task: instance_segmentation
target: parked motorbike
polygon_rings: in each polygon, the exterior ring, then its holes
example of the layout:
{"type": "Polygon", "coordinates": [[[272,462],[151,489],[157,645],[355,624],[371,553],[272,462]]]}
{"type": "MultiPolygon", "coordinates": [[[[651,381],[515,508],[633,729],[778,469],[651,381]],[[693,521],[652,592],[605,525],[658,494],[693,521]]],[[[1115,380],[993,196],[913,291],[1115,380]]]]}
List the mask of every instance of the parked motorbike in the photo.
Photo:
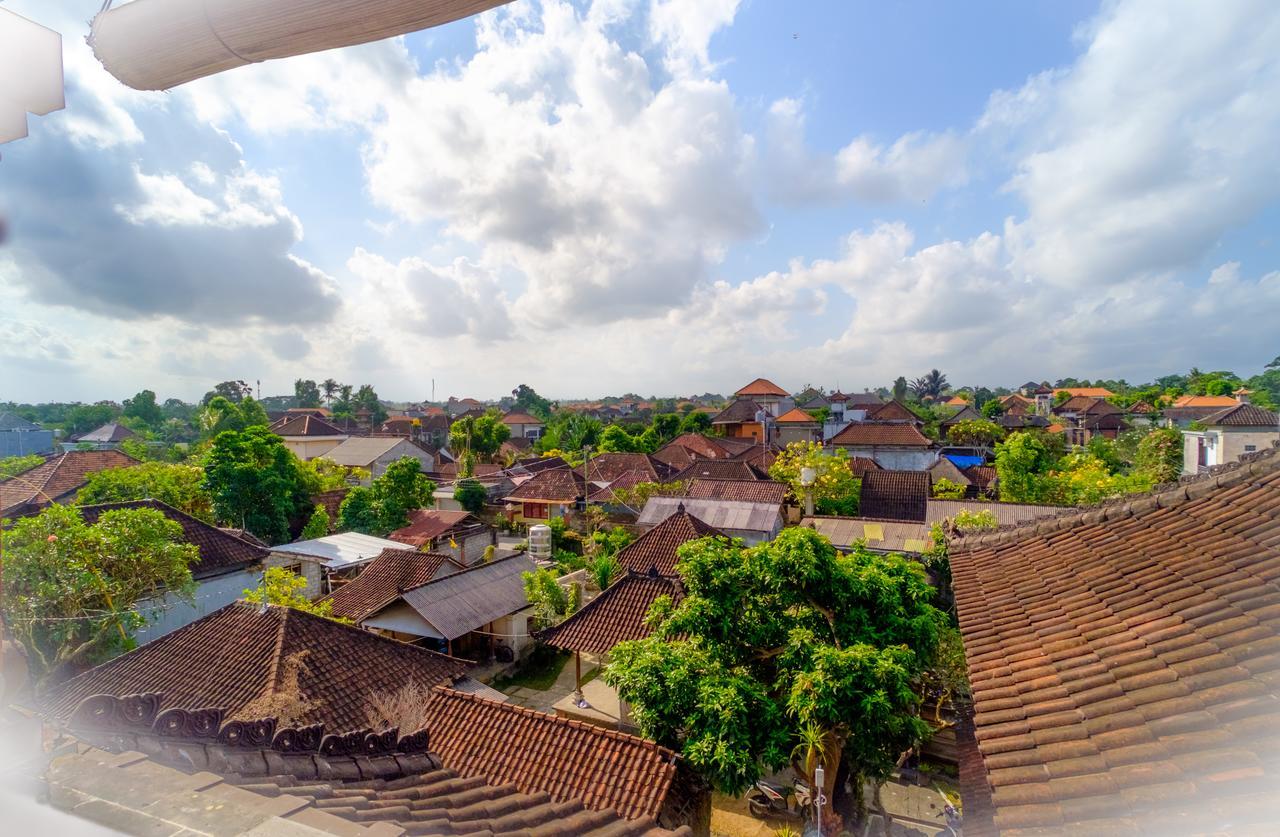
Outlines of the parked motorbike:
{"type": "Polygon", "coordinates": [[[754,789],[747,798],[748,805],[752,815],[759,818],[774,817],[783,817],[802,819],[812,804],[811,790],[804,781],[797,780],[793,788],[759,779],[755,784],[754,789]]]}

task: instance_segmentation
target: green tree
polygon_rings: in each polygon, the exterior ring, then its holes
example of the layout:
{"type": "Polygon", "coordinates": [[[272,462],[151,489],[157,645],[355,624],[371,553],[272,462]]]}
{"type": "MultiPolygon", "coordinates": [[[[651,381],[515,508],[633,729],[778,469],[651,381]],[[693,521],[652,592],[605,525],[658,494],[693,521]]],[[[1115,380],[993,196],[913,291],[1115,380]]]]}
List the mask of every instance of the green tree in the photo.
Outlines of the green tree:
{"type": "Polygon", "coordinates": [[[611,424],[605,428],[601,435],[599,446],[599,452],[603,453],[618,452],[638,452],[640,445],[639,439],[627,433],[621,425],[611,424]]]}
{"type": "Polygon", "coordinates": [[[31,454],[22,456],[13,456],[0,459],[0,481],[23,473],[45,462],[44,457],[37,454],[31,454]]]}
{"type": "Polygon", "coordinates": [[[158,427],[164,419],[164,414],[156,399],[156,395],[152,390],[144,389],[131,398],[125,399],[123,403],[123,415],[137,420],[147,427],[152,428],[158,427]]]}
{"type": "Polygon", "coordinates": [[[245,397],[238,403],[220,395],[215,395],[201,411],[199,422],[207,438],[211,438],[227,431],[242,431],[255,426],[265,427],[270,423],[265,411],[259,403],[251,397],[245,397]]]}
{"type": "Polygon", "coordinates": [[[243,528],[271,545],[289,540],[291,521],[304,515],[311,506],[304,475],[297,457],[285,447],[283,440],[263,427],[250,427],[242,431],[226,431],[215,437],[206,460],[203,488],[211,496],[215,519],[225,524],[243,528]]]}
{"type": "Polygon", "coordinates": [[[331,522],[328,512],[325,506],[318,504],[314,506],[313,512],[300,534],[300,540],[312,540],[327,536],[330,532],[331,522]]]}
{"type": "Polygon", "coordinates": [[[1138,444],[1138,451],[1134,457],[1133,466],[1135,474],[1142,475],[1154,485],[1175,481],[1183,470],[1183,435],[1173,427],[1159,427],[1144,436],[1138,444]]]}
{"type": "Polygon", "coordinates": [[[338,387],[337,393],[337,398],[331,400],[331,408],[335,417],[344,418],[348,418],[352,417],[356,408],[354,405],[354,396],[353,392],[354,388],[350,385],[343,384],[338,387]]]}
{"type": "Polygon", "coordinates": [[[1048,492],[1045,477],[1057,460],[1039,436],[1031,433],[1020,432],[1011,435],[1005,442],[996,445],[995,462],[1001,501],[1035,503],[1044,501],[1048,492]]]}
{"type": "Polygon", "coordinates": [[[501,413],[495,409],[489,409],[484,415],[477,417],[468,416],[457,420],[450,426],[449,437],[449,450],[459,453],[469,452],[485,461],[491,461],[501,447],[510,438],[510,428],[503,423],[501,413]]]}
{"type": "Polygon", "coordinates": [[[302,408],[318,408],[321,404],[321,389],[314,380],[305,379],[296,379],[294,383],[295,398],[296,406],[302,408]]]}
{"type": "Polygon", "coordinates": [[[256,604],[267,604],[287,607],[344,623],[350,623],[350,620],[332,617],[332,601],[326,599],[315,602],[308,600],[301,592],[308,584],[303,577],[283,567],[272,567],[265,570],[262,586],[250,589],[244,589],[242,593],[244,600],[256,604]]]}
{"type": "Polygon", "coordinates": [[[358,413],[362,408],[369,412],[372,425],[379,426],[387,420],[387,412],[382,405],[374,388],[368,384],[363,384],[356,390],[355,394],[351,399],[351,410],[353,414],[358,413]]]}
{"type": "Polygon", "coordinates": [[[154,509],[122,509],[105,512],[90,526],[75,507],[52,505],[37,515],[17,520],[5,534],[3,606],[6,624],[24,648],[38,685],[57,683],[86,666],[134,646],[131,635],[155,612],[147,602],[164,593],[191,602],[194,585],[189,567],[198,557],[197,547],[183,542],[182,527],[154,509]]]}
{"type": "Polygon", "coordinates": [[[298,464],[303,475],[308,493],[313,494],[345,488],[349,485],[369,479],[370,473],[367,469],[343,466],[321,456],[298,464]]]}
{"type": "Polygon", "coordinates": [[[622,567],[615,555],[609,554],[600,554],[587,563],[587,571],[594,585],[601,591],[605,591],[622,572],[622,567]]]}
{"type": "Polygon", "coordinates": [[[487,497],[487,491],[480,483],[473,479],[461,479],[455,485],[453,497],[466,511],[474,513],[482,511],[484,503],[487,497]]]}
{"type": "Polygon", "coordinates": [[[201,403],[206,406],[210,404],[215,397],[220,396],[236,404],[251,396],[254,389],[242,380],[231,380],[217,383],[213,390],[205,394],[201,403]]]}
{"type": "Polygon", "coordinates": [[[880,556],[858,547],[843,555],[818,533],[800,527],[784,529],[774,541],[751,547],[723,538],[706,538],[681,545],[677,567],[687,594],[677,607],[666,596],[656,601],[647,618],[655,631],[649,639],[622,643],[613,649],[604,677],[633,708],[633,715],[645,736],[676,750],[721,793],[740,794],[765,772],[791,763],[809,779],[815,762],[824,765],[829,798],[842,761],[856,788],[865,780],[884,781],[890,774],[900,753],[928,734],[916,712],[919,702],[914,682],[934,661],[945,616],[928,603],[931,592],[922,566],[896,555],[880,556]],[[822,743],[816,760],[789,758],[805,740],[822,743]]]}
{"type": "Polygon", "coordinates": [[[932,497],[940,499],[964,499],[966,492],[966,486],[949,480],[945,478],[940,478],[933,483],[932,490],[932,497]]]}
{"type": "Polygon", "coordinates": [[[203,488],[204,470],[198,466],[152,461],[129,467],[113,468],[87,474],[86,485],[77,493],[76,502],[82,505],[123,502],[154,499],[208,523],[215,522],[211,496],[203,488]]]}
{"type": "Polygon", "coordinates": [[[812,493],[816,512],[820,514],[852,515],[857,513],[860,490],[860,482],[850,469],[847,451],[840,447],[831,453],[824,452],[821,443],[798,441],[790,444],[780,452],[769,469],[770,479],[787,484],[790,495],[795,502],[803,504],[806,488],[802,483],[802,470],[813,467],[815,473],[814,483],[807,489],[812,493]]]}
{"type": "Polygon", "coordinates": [[[575,584],[568,590],[559,584],[556,574],[546,568],[522,573],[523,584],[527,600],[532,607],[534,620],[539,626],[546,627],[557,624],[578,610],[580,592],[575,584]]]}
{"type": "Polygon", "coordinates": [[[654,415],[650,425],[657,437],[658,447],[676,437],[681,431],[682,417],[675,412],[654,415]]]}
{"type": "Polygon", "coordinates": [[[983,416],[988,419],[994,419],[1001,415],[1006,411],[999,399],[994,398],[984,403],[980,411],[983,416]]]}
{"type": "Polygon", "coordinates": [[[406,456],[391,464],[381,476],[373,480],[369,487],[358,487],[351,490],[339,506],[339,528],[344,531],[356,531],[377,536],[381,536],[409,524],[408,511],[434,505],[435,483],[422,473],[419,460],[406,456]]]}
{"type": "Polygon", "coordinates": [[[985,420],[961,420],[950,427],[947,434],[948,442],[953,445],[964,446],[990,446],[1003,439],[1005,435],[1003,429],[993,422],[985,420]]]}
{"type": "Polygon", "coordinates": [[[922,401],[939,399],[949,386],[946,376],[937,369],[932,369],[929,373],[912,381],[910,387],[913,394],[922,401]]]}
{"type": "Polygon", "coordinates": [[[114,420],[119,414],[119,410],[110,404],[99,403],[91,405],[76,405],[68,410],[64,424],[64,429],[69,436],[83,434],[114,420]]]}
{"type": "Polygon", "coordinates": [[[543,435],[535,444],[535,450],[540,453],[556,450],[570,453],[581,450],[586,446],[598,447],[604,428],[601,422],[597,419],[577,413],[564,411],[558,413],[547,422],[543,435]]]}
{"type": "Polygon", "coordinates": [[[551,416],[552,403],[538,394],[530,387],[521,383],[512,393],[514,399],[513,410],[531,415],[545,422],[551,416]]]}
{"type": "Polygon", "coordinates": [[[328,404],[332,405],[335,396],[339,391],[342,385],[332,378],[328,378],[319,385],[325,400],[328,404]]]}
{"type": "Polygon", "coordinates": [[[904,401],[907,396],[909,386],[906,377],[900,376],[893,381],[892,394],[892,399],[898,401],[904,401]]]}

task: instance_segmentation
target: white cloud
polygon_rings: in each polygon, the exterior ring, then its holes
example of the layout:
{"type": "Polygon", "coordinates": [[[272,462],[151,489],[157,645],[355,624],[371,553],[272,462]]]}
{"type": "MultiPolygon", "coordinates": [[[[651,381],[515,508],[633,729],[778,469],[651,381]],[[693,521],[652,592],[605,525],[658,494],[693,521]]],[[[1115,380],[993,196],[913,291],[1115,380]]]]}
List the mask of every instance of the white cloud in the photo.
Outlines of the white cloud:
{"type": "Polygon", "coordinates": [[[905,134],[886,146],[864,135],[855,138],[833,155],[817,152],[811,148],[805,135],[804,103],[798,99],[783,98],[770,105],[766,127],[767,142],[765,160],[770,191],[777,198],[789,203],[806,203],[816,201],[854,200],[876,204],[926,200],[943,188],[961,186],[967,178],[967,147],[964,139],[952,132],[935,133],[920,131],[905,134]]]}
{"type": "Polygon", "coordinates": [[[1224,232],[1245,222],[1280,195],[1280,142],[1280,51],[1280,19],[1269,2],[1206,3],[1133,0],[1108,5],[1087,31],[1088,49],[1070,68],[1033,77],[1022,90],[994,94],[978,131],[992,131],[1016,156],[1016,169],[1007,187],[1026,204],[1027,216],[1011,224],[1006,234],[1020,270],[1059,284],[1108,284],[1136,275],[1194,267],[1224,232]]]}
{"type": "Polygon", "coordinates": [[[727,84],[704,77],[680,77],[658,85],[643,57],[610,38],[610,14],[581,15],[566,3],[546,2],[538,22],[521,13],[487,15],[478,23],[478,53],[459,67],[441,67],[409,84],[402,97],[389,103],[387,119],[373,128],[368,174],[372,197],[408,220],[442,219],[451,234],[484,247],[489,260],[515,267],[528,281],[525,309],[544,311],[543,323],[651,316],[685,301],[730,244],[756,232],[763,225],[748,184],[753,142],[742,132],[727,84]]]}

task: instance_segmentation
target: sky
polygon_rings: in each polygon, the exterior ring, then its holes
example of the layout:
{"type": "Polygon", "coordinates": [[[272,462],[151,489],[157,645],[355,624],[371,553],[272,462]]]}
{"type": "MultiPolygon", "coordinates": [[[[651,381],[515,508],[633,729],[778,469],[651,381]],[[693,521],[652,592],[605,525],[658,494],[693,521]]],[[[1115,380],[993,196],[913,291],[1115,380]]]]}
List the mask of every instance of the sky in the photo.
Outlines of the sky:
{"type": "Polygon", "coordinates": [[[30,137],[0,147],[0,208],[10,232],[0,251],[0,401],[123,399],[144,388],[190,401],[226,378],[260,382],[263,395],[289,393],[296,377],[372,384],[385,399],[499,398],[522,382],[553,398],[730,392],[760,375],[795,391],[807,384],[858,391],[940,368],[955,385],[1016,386],[1029,379],[1124,377],[1135,383],[1194,366],[1253,374],[1280,352],[1280,11],[1270,0],[968,3],[734,0],[520,0],[478,17],[392,40],[240,68],[165,92],[133,92],[106,74],[83,41],[100,0],[9,0],[3,6],[63,33],[68,108],[30,121],[30,137]]]}

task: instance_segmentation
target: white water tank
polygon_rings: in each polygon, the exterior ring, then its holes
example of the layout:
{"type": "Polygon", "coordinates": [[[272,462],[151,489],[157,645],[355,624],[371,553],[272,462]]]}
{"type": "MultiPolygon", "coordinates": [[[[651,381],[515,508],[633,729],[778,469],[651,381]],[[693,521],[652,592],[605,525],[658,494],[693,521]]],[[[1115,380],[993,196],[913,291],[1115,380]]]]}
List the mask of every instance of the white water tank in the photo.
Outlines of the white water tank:
{"type": "Polygon", "coordinates": [[[530,527],[528,543],[528,555],[535,560],[552,560],[552,532],[549,526],[542,524],[538,524],[530,527]]]}

